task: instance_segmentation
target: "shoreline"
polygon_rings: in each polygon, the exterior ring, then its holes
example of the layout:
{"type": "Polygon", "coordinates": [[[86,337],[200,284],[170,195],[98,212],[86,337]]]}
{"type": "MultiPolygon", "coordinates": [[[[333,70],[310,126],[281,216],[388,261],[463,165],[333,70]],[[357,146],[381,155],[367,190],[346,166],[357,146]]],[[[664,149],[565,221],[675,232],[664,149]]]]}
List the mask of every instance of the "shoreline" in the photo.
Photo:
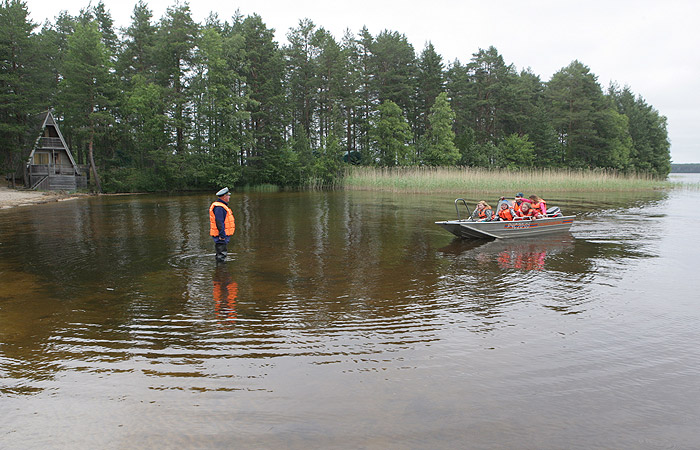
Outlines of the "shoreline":
{"type": "Polygon", "coordinates": [[[70,200],[88,196],[90,194],[85,194],[67,193],[59,191],[53,191],[43,192],[13,189],[4,186],[0,188],[0,210],[11,209],[11,208],[46,203],[70,200]]]}

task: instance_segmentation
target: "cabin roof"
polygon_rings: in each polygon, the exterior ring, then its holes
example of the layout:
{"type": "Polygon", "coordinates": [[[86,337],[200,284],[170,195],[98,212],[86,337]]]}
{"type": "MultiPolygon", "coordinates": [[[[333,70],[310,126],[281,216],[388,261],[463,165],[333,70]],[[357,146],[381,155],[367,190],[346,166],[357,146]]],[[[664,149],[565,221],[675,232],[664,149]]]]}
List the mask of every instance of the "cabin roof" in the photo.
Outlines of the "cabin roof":
{"type": "Polygon", "coordinates": [[[28,142],[32,142],[32,140],[38,137],[43,130],[46,119],[49,114],[48,110],[35,115],[31,116],[28,122],[28,127],[27,132],[28,142]]]}
{"type": "Polygon", "coordinates": [[[34,138],[34,143],[26,160],[27,164],[31,164],[32,158],[36,150],[46,126],[50,126],[54,127],[62,144],[63,148],[66,152],[74,168],[78,166],[77,165],[68,146],[65,141],[52,113],[53,112],[49,109],[31,117],[29,121],[28,138],[28,142],[32,142],[34,138]]]}

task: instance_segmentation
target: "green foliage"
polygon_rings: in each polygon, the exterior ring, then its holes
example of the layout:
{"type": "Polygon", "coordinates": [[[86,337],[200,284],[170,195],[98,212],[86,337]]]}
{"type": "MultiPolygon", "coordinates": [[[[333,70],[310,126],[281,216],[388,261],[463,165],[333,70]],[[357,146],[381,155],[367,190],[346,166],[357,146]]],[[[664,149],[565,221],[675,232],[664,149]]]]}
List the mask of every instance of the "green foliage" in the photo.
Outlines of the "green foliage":
{"type": "Polygon", "coordinates": [[[113,167],[104,173],[104,187],[107,192],[146,192],[167,191],[166,183],[161,179],[154,176],[153,169],[130,167],[113,167]]]}
{"type": "Polygon", "coordinates": [[[251,184],[271,183],[276,181],[273,177],[278,171],[274,164],[282,159],[280,154],[284,146],[283,131],[286,108],[283,85],[284,65],[281,52],[274,40],[273,30],[267,28],[259,16],[255,15],[246,18],[233,29],[241,33],[246,54],[246,63],[242,69],[242,74],[246,81],[245,91],[250,99],[246,107],[250,114],[250,118],[241,124],[246,130],[247,134],[242,151],[246,164],[244,171],[245,176],[251,184]]]}
{"type": "Polygon", "coordinates": [[[428,43],[417,61],[417,84],[415,104],[416,112],[416,121],[414,129],[414,133],[417,137],[421,137],[425,133],[429,126],[428,117],[437,97],[444,91],[444,65],[442,61],[442,57],[437,53],[432,43],[428,43]]]}
{"type": "Polygon", "coordinates": [[[372,55],[370,62],[373,75],[372,86],[376,93],[379,102],[391,101],[399,106],[405,111],[411,111],[411,99],[414,91],[415,77],[415,52],[405,35],[385,30],[378,35],[370,47],[372,55]]]}
{"type": "Polygon", "coordinates": [[[336,135],[332,134],[323,140],[324,141],[315,164],[314,171],[315,178],[320,181],[323,186],[331,186],[342,177],[345,166],[342,159],[343,155],[340,139],[336,135]]]}
{"type": "Polygon", "coordinates": [[[134,6],[131,25],[118,32],[103,1],[85,8],[77,18],[63,13],[36,33],[25,3],[18,0],[1,0],[0,17],[0,163],[7,172],[21,165],[22,156],[31,144],[26,136],[28,117],[55,105],[61,128],[79,164],[93,161],[103,174],[106,189],[115,191],[208,189],[222,185],[273,185],[281,188],[335,186],[349,163],[390,167],[418,165],[464,165],[488,168],[601,168],[664,177],[671,168],[666,118],[628,88],[612,87],[604,94],[591,70],[576,60],[544,82],[529,70],[519,72],[493,47],[476,51],[466,65],[457,60],[447,66],[430,42],[418,56],[404,34],[386,30],[374,36],[365,28],[354,34],[348,30],[340,40],[306,18],[288,32],[288,44],[280,47],[261,17],[236,15],[227,23],[211,15],[202,25],[194,22],[187,2],[169,7],[163,17],[156,21],[144,0],[134,6]]]}
{"type": "Polygon", "coordinates": [[[455,134],[452,128],[454,121],[455,115],[451,108],[447,99],[447,94],[443,92],[437,96],[433,105],[430,110],[429,122],[430,126],[426,135],[427,146],[423,158],[425,164],[434,166],[443,165],[453,165],[460,159],[460,153],[454,142],[455,138],[455,134]]]}
{"type": "Polygon", "coordinates": [[[32,34],[35,25],[29,21],[28,11],[25,3],[17,0],[5,0],[0,6],[0,170],[5,173],[10,173],[16,170],[21,158],[21,153],[24,147],[29,144],[24,137],[26,133],[27,121],[26,111],[30,107],[32,100],[37,100],[32,94],[31,73],[39,68],[33,64],[33,56],[36,52],[36,40],[32,34]]]}
{"type": "Polygon", "coordinates": [[[616,110],[627,118],[629,135],[631,139],[631,148],[629,154],[629,166],[632,170],[651,173],[661,178],[665,178],[671,170],[670,159],[670,144],[667,133],[666,118],[658,113],[654,108],[647,104],[641,96],[635,97],[631,90],[627,87],[622,90],[615,86],[610,86],[609,93],[616,110]]]}
{"type": "Polygon", "coordinates": [[[470,99],[469,111],[471,126],[475,130],[477,142],[482,143],[490,142],[496,144],[506,133],[515,131],[513,114],[517,110],[515,94],[517,79],[517,75],[512,65],[506,65],[503,58],[493,46],[486,50],[480,49],[478,53],[474,54],[471,62],[466,66],[472,82],[467,92],[470,99]]]}
{"type": "Polygon", "coordinates": [[[534,164],[535,150],[534,144],[530,142],[527,135],[523,136],[519,136],[515,133],[506,137],[499,146],[500,153],[502,156],[502,162],[499,166],[509,169],[531,168],[534,164]]]}
{"type": "Polygon", "coordinates": [[[165,96],[165,112],[168,118],[166,132],[174,137],[173,147],[176,152],[181,153],[187,150],[187,139],[193,123],[189,108],[190,94],[189,90],[190,86],[189,71],[194,58],[194,50],[198,33],[198,25],[193,22],[188,3],[168,8],[165,16],[162,20],[155,39],[157,63],[156,82],[164,88],[163,92],[165,96]]]}
{"type": "Polygon", "coordinates": [[[618,119],[608,111],[608,104],[595,75],[591,73],[589,68],[578,61],[573,61],[571,64],[553,75],[547,86],[546,94],[551,120],[565,152],[568,165],[575,167],[606,167],[616,163],[624,165],[624,130],[620,130],[620,124],[609,123],[618,119]],[[616,144],[606,145],[605,133],[620,141],[616,144]],[[610,153],[618,151],[619,155],[614,155],[610,153]]]}
{"type": "Polygon", "coordinates": [[[390,100],[385,100],[379,108],[379,116],[373,128],[373,140],[376,151],[376,160],[379,165],[386,166],[401,166],[406,165],[410,162],[409,157],[409,149],[410,129],[408,123],[402,114],[401,110],[397,104],[390,100]]]}
{"type": "Polygon", "coordinates": [[[498,167],[500,164],[500,150],[494,143],[490,142],[483,143],[474,142],[470,146],[467,152],[467,156],[466,161],[468,166],[483,167],[491,167],[493,166],[498,167]]]}

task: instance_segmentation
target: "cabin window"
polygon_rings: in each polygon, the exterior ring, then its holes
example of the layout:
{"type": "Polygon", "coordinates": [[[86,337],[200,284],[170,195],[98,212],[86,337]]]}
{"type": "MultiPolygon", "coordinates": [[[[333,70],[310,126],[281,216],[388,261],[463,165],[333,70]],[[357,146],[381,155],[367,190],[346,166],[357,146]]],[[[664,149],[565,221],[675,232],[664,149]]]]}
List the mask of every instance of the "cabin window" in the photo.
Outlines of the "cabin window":
{"type": "Polygon", "coordinates": [[[47,153],[35,153],[34,158],[34,164],[37,165],[48,165],[49,163],[49,154],[47,153]]]}

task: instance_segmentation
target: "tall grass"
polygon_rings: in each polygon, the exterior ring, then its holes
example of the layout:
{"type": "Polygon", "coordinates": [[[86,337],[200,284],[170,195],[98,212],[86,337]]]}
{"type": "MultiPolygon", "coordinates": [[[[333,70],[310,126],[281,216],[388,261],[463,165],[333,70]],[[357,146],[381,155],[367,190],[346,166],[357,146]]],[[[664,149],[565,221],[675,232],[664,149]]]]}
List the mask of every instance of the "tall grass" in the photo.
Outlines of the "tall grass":
{"type": "Polygon", "coordinates": [[[675,183],[659,180],[645,174],[629,175],[620,174],[613,171],[601,170],[544,169],[516,170],[471,168],[461,167],[443,168],[421,167],[396,168],[352,167],[347,170],[344,180],[344,189],[355,190],[373,190],[422,193],[451,192],[508,193],[522,191],[542,193],[552,192],[619,191],[629,191],[663,189],[675,187],[675,183]]]}

